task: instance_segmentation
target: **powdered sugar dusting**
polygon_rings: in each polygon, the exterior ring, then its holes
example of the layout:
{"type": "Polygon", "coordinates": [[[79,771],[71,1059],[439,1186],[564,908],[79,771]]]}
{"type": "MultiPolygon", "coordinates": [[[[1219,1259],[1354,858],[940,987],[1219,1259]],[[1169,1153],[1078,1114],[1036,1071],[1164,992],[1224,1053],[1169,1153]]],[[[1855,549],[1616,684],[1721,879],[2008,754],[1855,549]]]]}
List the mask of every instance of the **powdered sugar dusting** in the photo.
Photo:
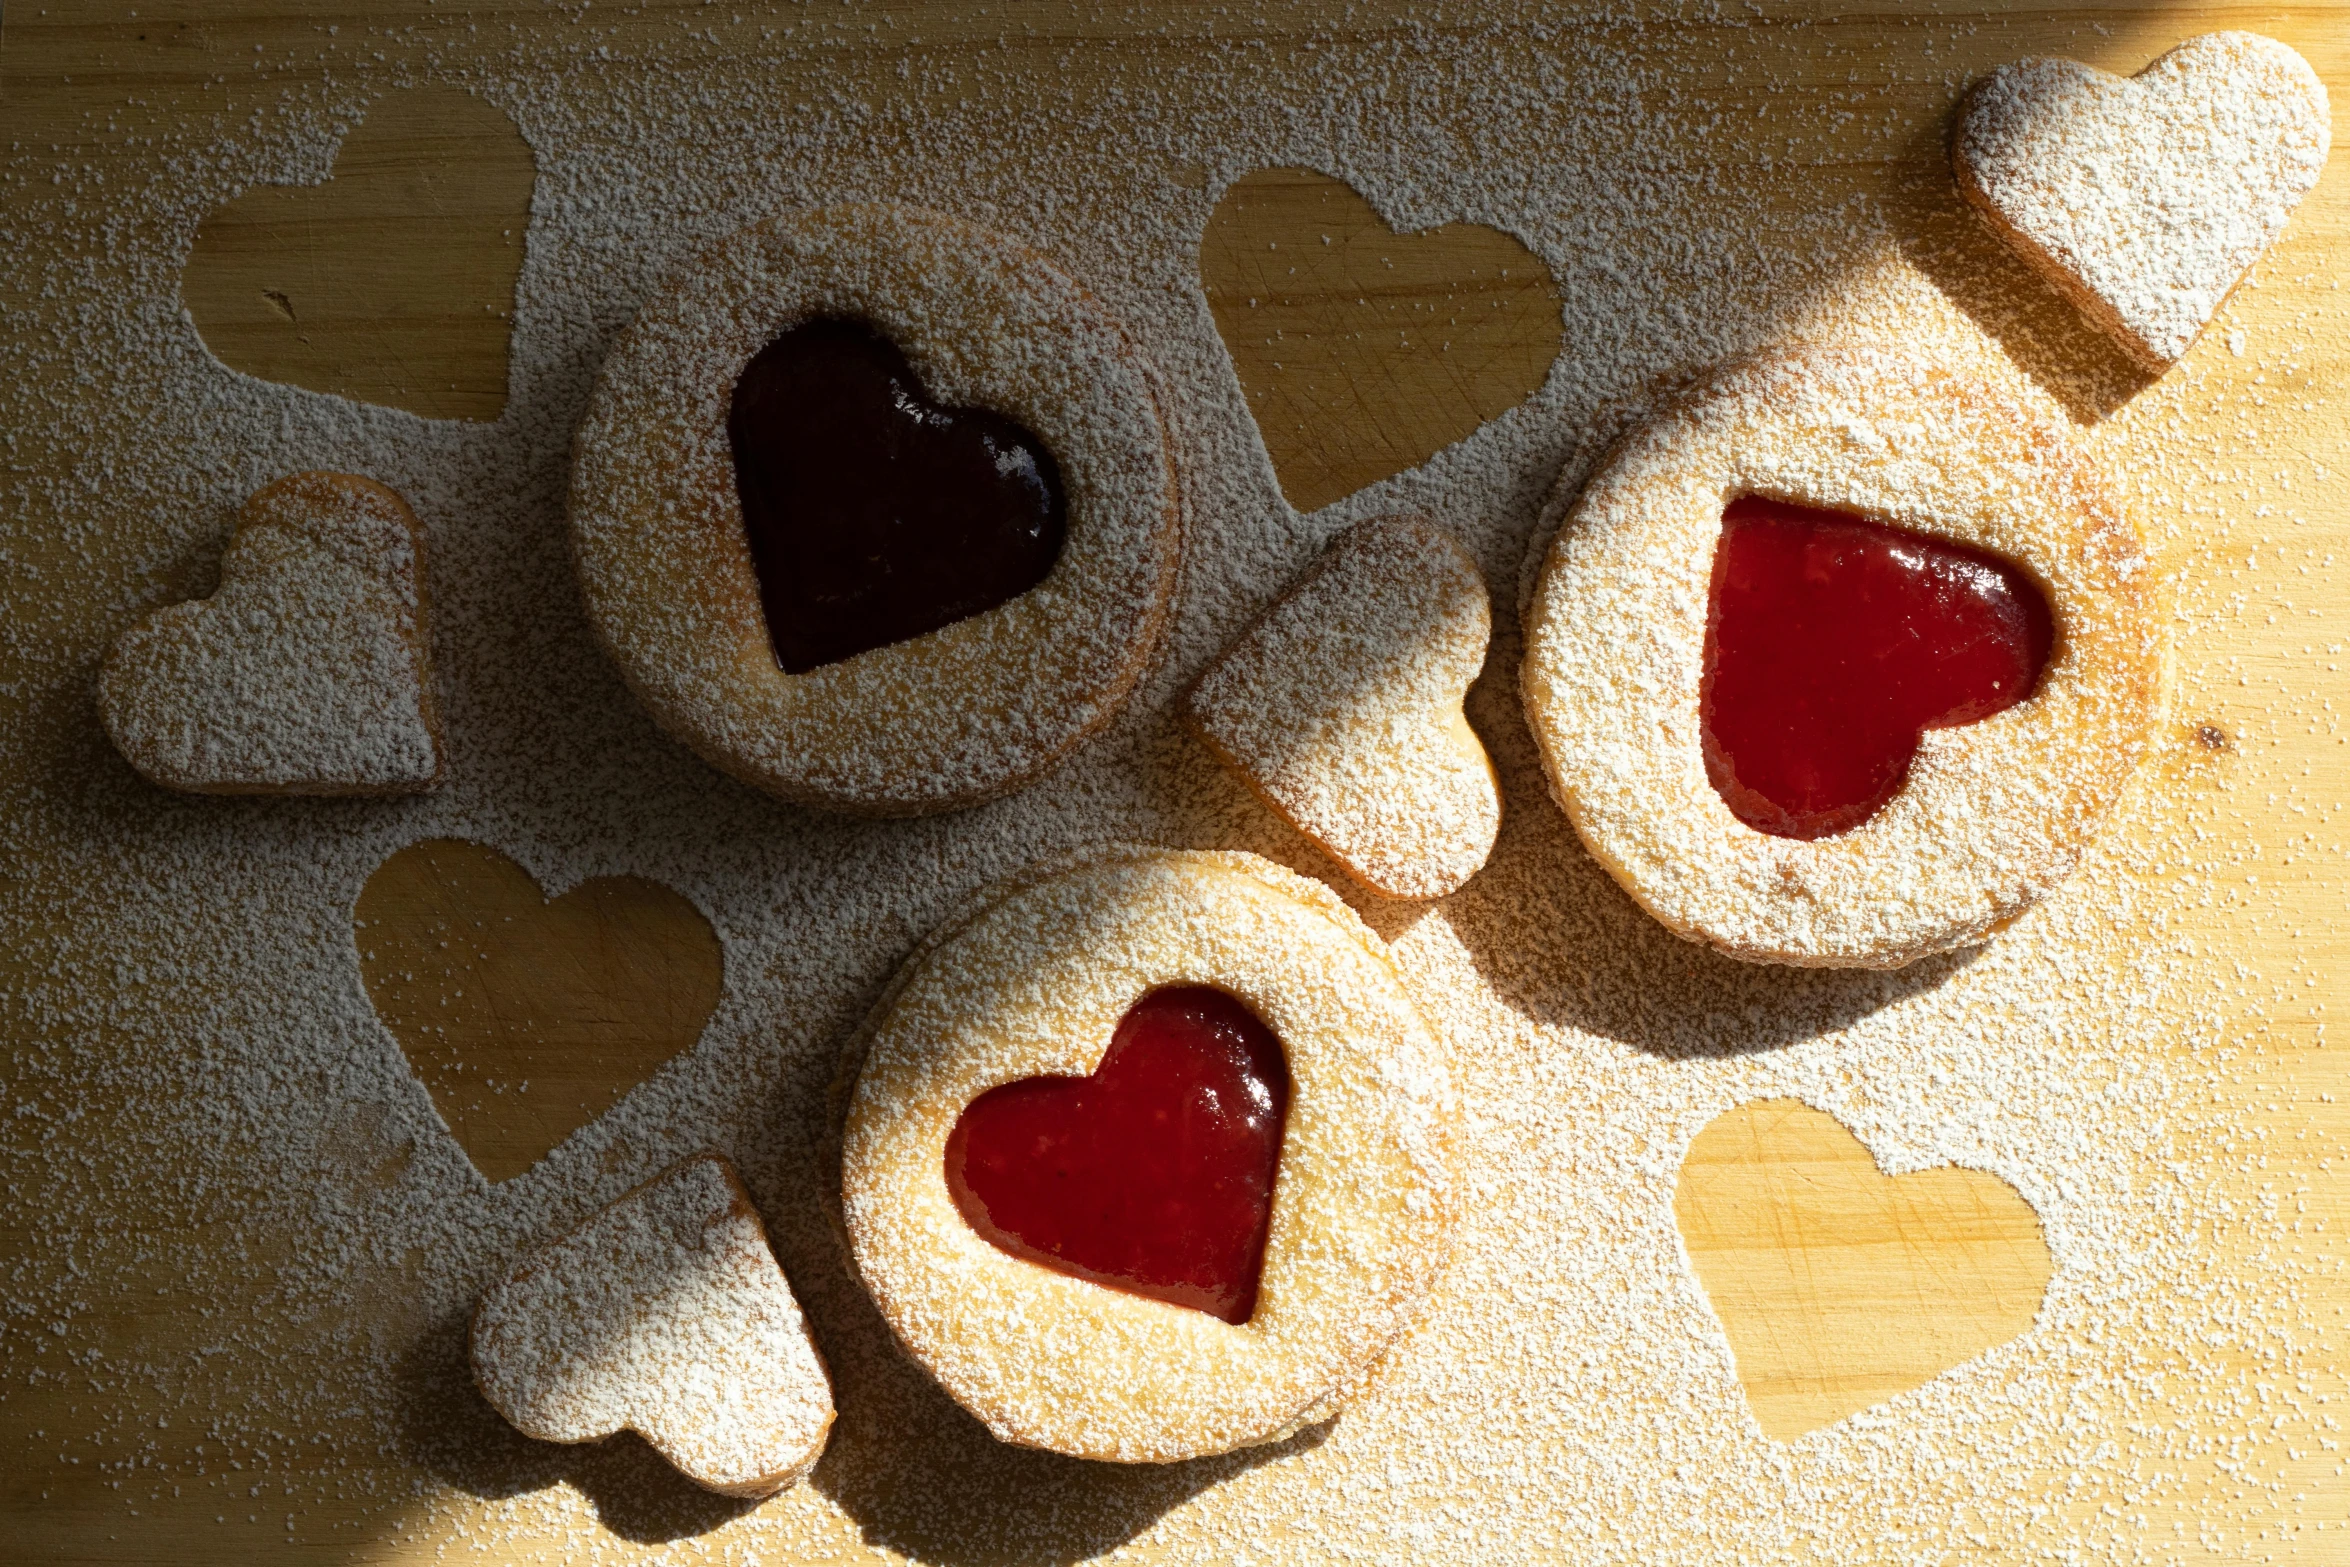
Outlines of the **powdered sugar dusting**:
{"type": "MultiPolygon", "coordinates": [[[[1930,1561],[1956,1554],[2079,1562],[2328,1549],[2340,1515],[2341,1251],[2313,1034],[2333,951],[2311,909],[2342,885],[2342,727],[2327,695],[2349,631],[2319,500],[2341,470],[2337,295],[2312,271],[2335,210],[2322,186],[2231,307],[2245,356],[2201,352],[2125,407],[2068,307],[2053,319],[1952,191],[1942,137],[1965,83],[2020,47],[1965,16],[1852,26],[1416,8],[1325,32],[1283,14],[1152,13],[1107,41],[1056,11],[767,10],[553,6],[247,39],[222,18],[210,54],[144,21],[88,33],[109,72],[11,85],[3,300],[21,373],[0,381],[9,454],[0,658],[0,824],[7,1218],[31,1243],[7,1261],[0,1394],[35,1520],[130,1553],[292,1538],[314,1552],[562,1560],[1221,1560],[1930,1561]],[[2181,599],[2182,717],[2075,876],[1993,944],[1889,974],[1737,965],[1677,939],[1620,893],[1551,804],[1517,708],[1518,627],[1505,612],[1470,709],[1510,804],[1486,871],[1434,907],[1363,909],[1460,1071],[1467,1188],[1457,1251],[1415,1338],[1336,1422],[1265,1449],[1167,1467],[1087,1465],[996,1443],[896,1350],[817,1211],[822,1106],[839,1048],[905,953],[973,888],[1103,839],[1251,849],[1334,883],[1339,875],[1181,731],[1174,698],[1348,524],[1407,507],[1445,518],[1493,582],[1508,581],[1593,410],[1685,370],[1785,338],[1905,342],[2056,417],[2113,415],[2082,437],[2120,470],[2181,599]],[[612,337],[686,248],[788,207],[862,198],[921,202],[1034,243],[1101,295],[1161,366],[1192,533],[1163,663],[1045,786],[951,817],[852,823],[796,810],[726,780],[661,735],[611,671],[570,588],[561,501],[571,435],[612,337]],[[450,770],[435,794],[393,801],[191,800],[140,784],[102,738],[89,691],[106,646],[148,608],[202,592],[232,511],[260,483],[309,466],[371,474],[408,496],[428,530],[450,770]],[[1670,1218],[1680,1150],[1723,1107],[1754,1096],[1794,1096],[1838,1115],[1893,1170],[1955,1159],[2017,1184],[2046,1224],[2057,1272],[2033,1332],[1898,1399],[1786,1445],[1756,1430],[1670,1218]],[[502,422],[442,425],[235,376],[211,360],[177,305],[177,270],[203,215],[250,181],[325,177],[339,128],[404,79],[465,80],[517,117],[540,164],[502,422]],[[700,1147],[736,1158],[826,1356],[842,1416],[811,1480],[752,1510],[714,1505],[630,1438],[575,1450],[516,1438],[473,1390],[462,1335],[479,1293],[530,1248],[700,1147]],[[1221,185],[1251,169],[1307,165],[1342,175],[1400,227],[1458,219],[1508,228],[1558,275],[1569,349],[1538,396],[1421,467],[1306,517],[1285,507],[1196,284],[1195,250],[1221,185]],[[349,915],[368,873],[397,848],[436,835],[494,843],[555,895],[596,874],[654,876],[694,900],[725,945],[727,988],[700,1041],[524,1177],[490,1187],[467,1165],[363,997],[349,915]]],[[[3,64],[24,59],[40,16],[13,7],[3,64]]]]}

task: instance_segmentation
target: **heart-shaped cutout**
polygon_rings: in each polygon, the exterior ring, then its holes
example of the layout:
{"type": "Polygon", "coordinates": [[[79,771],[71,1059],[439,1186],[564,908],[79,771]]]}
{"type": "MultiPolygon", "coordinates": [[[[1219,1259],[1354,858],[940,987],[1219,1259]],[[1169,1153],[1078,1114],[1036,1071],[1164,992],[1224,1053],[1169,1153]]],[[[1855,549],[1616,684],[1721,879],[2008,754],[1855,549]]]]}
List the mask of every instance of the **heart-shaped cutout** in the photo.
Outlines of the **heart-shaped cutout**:
{"type": "Polygon", "coordinates": [[[1285,1055],[1273,1032],[1238,1000],[1216,989],[1186,986],[1153,990],[1127,1011],[1092,1077],[1036,1077],[995,1087],[966,1106],[946,1145],[947,1178],[958,1206],[975,1231],[1001,1249],[1063,1272],[1242,1324],[1254,1311],[1290,1092],[1285,1055]]]}
{"type": "Polygon", "coordinates": [[[250,375],[442,419],[496,420],[505,406],[511,321],[535,176],[534,157],[513,123],[499,108],[458,87],[428,85],[392,92],[370,106],[339,148],[331,179],[317,186],[253,188],[209,216],[198,231],[182,281],[182,299],[208,347],[223,363],[250,375]]]}
{"type": "Polygon", "coordinates": [[[596,1441],[626,1429],[636,1430],[687,1476],[709,1489],[740,1497],[768,1496],[807,1473],[823,1450],[835,1412],[828,1378],[790,1286],[772,1254],[758,1213],[732,1165],[715,1153],[693,1157],[623,1196],[573,1232],[536,1251],[486,1293],[474,1318],[470,1348],[478,1383],[493,1406],[527,1436],[562,1443],[596,1441]]]}
{"type": "Polygon", "coordinates": [[[1056,460],[1032,433],[999,413],[933,404],[899,348],[863,322],[823,319],[793,327],[751,359],[733,389],[728,424],[738,494],[774,654],[783,670],[796,675],[879,647],[912,639],[1007,602],[1043,582],[1060,554],[1066,531],[1066,503],[1056,460]]]}
{"type": "Polygon", "coordinates": [[[475,843],[447,839],[418,842],[390,857],[370,876],[357,901],[354,934],[368,996],[467,1156],[491,1182],[518,1176],[698,1037],[718,998],[723,970],[722,948],[708,922],[690,902],[669,888],[635,877],[598,877],[549,902],[526,870],[495,850],[475,843]]]}
{"type": "Polygon", "coordinates": [[[1540,388],[1563,342],[1562,300],[1548,267],[1513,236],[1466,222],[1400,235],[1354,190],[1327,175],[1287,167],[1251,173],[1225,190],[1203,233],[1200,262],[1204,292],[1285,495],[1299,511],[1312,511],[1376,481],[1418,466],[1540,388]]]}
{"type": "Polygon", "coordinates": [[[2021,254],[2112,335],[2142,367],[2157,374],[2183,355],[2316,181],[2331,144],[2326,91],[2306,61],[2290,47],[2252,33],[2222,32],[2190,39],[2127,80],[2065,58],[2034,58],[2000,68],[1974,88],[1962,110],[1952,154],[1960,188],[2021,254]]]}
{"type": "Polygon", "coordinates": [[[1798,839],[1820,839],[1861,825],[1900,792],[1923,731],[1981,721],[2030,697],[2053,642],[2053,622],[2044,594],[2020,569],[1991,555],[1849,515],[1748,496],[1728,506],[1715,554],[1700,706],[1705,760],[1713,785],[1740,820],[1761,832],[1798,839]]]}
{"type": "Polygon", "coordinates": [[[1797,1102],[1774,1100],[1743,1104],[1713,1121],[1694,1139],[1683,1161],[1673,1205],[1684,1247],[1732,1349],[1740,1381],[1762,1431],[1784,1441],[1904,1392],[2020,1334],[2035,1318],[2052,1270],[2037,1214],[2011,1186],[1988,1174],[1946,1166],[1890,1178],[1836,1119],[1797,1102]]]}
{"type": "Polygon", "coordinates": [[[221,561],[220,585],[211,597],[165,607],[140,622],[115,643],[98,682],[99,712],[116,746],[143,776],[167,787],[203,793],[392,794],[429,790],[440,778],[444,756],[433,683],[423,532],[406,503],[392,490],[356,475],[308,471],[279,479],[248,498],[221,561]]]}
{"type": "Polygon", "coordinates": [[[1453,536],[1421,517],[1401,516],[1365,522],[1339,536],[1310,570],[1202,676],[1186,701],[1186,718],[1210,749],[1276,810],[1374,892],[1395,898],[1434,898],[1455,890],[1485,864],[1499,828],[1500,797],[1490,761],[1463,713],[1464,697],[1483,666],[1491,625],[1489,596],[1476,563],[1453,536]]]}

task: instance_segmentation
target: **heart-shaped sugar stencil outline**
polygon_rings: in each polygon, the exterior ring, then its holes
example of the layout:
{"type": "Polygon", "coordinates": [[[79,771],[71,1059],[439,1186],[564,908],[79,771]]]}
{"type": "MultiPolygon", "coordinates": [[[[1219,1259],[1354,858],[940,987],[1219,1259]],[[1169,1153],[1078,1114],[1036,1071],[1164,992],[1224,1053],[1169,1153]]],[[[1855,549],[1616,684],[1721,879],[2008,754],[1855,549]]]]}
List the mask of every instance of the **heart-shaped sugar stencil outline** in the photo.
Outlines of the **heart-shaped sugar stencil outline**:
{"type": "Polygon", "coordinates": [[[1270,807],[1376,896],[1401,900],[1430,900],[1456,891],[1482,868],[1498,836],[1503,797],[1488,753],[1466,719],[1464,705],[1491,648],[1491,594],[1473,558],[1451,533],[1415,513],[1368,519],[1345,531],[1202,673],[1182,702],[1181,717],[1212,754],[1270,807]]]}
{"type": "Polygon", "coordinates": [[[2042,1219],[2026,1197],[1999,1176],[1952,1162],[1890,1174],[1851,1130],[1829,1112],[1794,1099],[1774,1098],[1738,1103],[1698,1130],[1683,1155],[1672,1199],[1674,1230],[1693,1280],[1725,1341],[1749,1408],[1766,1437],[1787,1441],[1912,1391],[2009,1343],[2035,1326],[2055,1270],[2042,1219]],[[1940,1284],[1938,1299],[1928,1300],[1927,1283],[1940,1284]]]}
{"type": "Polygon", "coordinates": [[[508,392],[512,327],[537,175],[535,156],[514,121],[493,102],[457,85],[430,82],[389,91],[358,110],[327,175],[313,184],[255,184],[208,213],[196,232],[180,281],[180,298],[206,348],[223,366],[262,380],[406,411],[426,419],[489,422],[502,417],[508,392]]]}
{"type": "Polygon", "coordinates": [[[1371,484],[1417,468],[1540,391],[1565,344],[1563,297],[1550,266],[1516,237],[1498,228],[1460,220],[1417,230],[1397,230],[1354,188],[1318,170],[1284,167],[1253,171],[1224,188],[1202,232],[1198,267],[1202,291],[1285,499],[1299,512],[1312,512],[1371,484]]]}
{"type": "Polygon", "coordinates": [[[1959,112],[1950,155],[1959,190],[2024,259],[2112,337],[2144,372],[2159,375],[2184,355],[2316,183],[2330,147],[2330,114],[2323,84],[2296,50],[2257,34],[2230,30],[2187,39],[2127,79],[2069,59],[2039,56],[2000,67],[1971,88],[1959,112]]]}
{"type": "Polygon", "coordinates": [[[367,999],[469,1161],[492,1184],[519,1176],[618,1105],[633,1089],[698,1042],[723,993],[724,949],[707,916],[679,891],[640,876],[590,877],[551,899],[528,869],[489,845],[465,839],[431,838],[401,848],[372,872],[353,907],[353,937],[367,999]]]}

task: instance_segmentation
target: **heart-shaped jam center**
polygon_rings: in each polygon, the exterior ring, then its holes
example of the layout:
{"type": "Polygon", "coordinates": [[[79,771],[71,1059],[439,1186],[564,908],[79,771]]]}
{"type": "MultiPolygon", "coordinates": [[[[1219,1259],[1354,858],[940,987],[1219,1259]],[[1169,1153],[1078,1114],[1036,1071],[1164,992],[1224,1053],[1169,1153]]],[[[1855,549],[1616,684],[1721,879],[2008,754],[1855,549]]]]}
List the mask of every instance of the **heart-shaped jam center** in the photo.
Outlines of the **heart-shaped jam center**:
{"type": "Polygon", "coordinates": [[[946,1178],[960,1210],[978,1234],[1009,1253],[1076,1276],[1241,1323],[1254,1312],[1290,1089],[1283,1049],[1272,1031],[1233,996],[1206,987],[1175,987],[1149,992],[1123,1016],[1095,1073],[1087,1078],[1037,1077],[995,1087],[967,1105],[946,1145],[946,1178]]]}
{"type": "Polygon", "coordinates": [[[1726,508],[1714,561],[1701,707],[1705,759],[1712,784],[1742,823],[1775,836],[1812,840],[1847,831],[1868,819],[1899,792],[1923,731],[1977,722],[2027,699],[2035,688],[2052,644],[2052,617],[2042,591],[2015,566],[1992,556],[1850,515],[1744,496],[1726,508]]]}
{"type": "Polygon", "coordinates": [[[1066,505],[1058,465],[1032,432],[989,410],[934,405],[896,345],[862,322],[821,318],[786,331],[750,361],[733,389],[728,425],[738,493],[773,651],[781,668],[796,675],[886,645],[913,639],[1007,602],[1039,584],[1052,569],[1064,542],[1066,505]]]}

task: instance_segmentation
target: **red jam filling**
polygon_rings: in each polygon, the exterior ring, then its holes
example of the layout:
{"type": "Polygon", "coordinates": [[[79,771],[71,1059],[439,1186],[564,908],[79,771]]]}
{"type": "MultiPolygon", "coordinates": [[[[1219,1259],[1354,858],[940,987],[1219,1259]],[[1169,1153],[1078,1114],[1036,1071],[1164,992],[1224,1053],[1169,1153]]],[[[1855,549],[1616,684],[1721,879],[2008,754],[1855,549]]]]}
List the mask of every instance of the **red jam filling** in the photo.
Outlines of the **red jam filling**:
{"type": "Polygon", "coordinates": [[[946,1176],[957,1205],[977,1233],[1006,1252],[1081,1278],[1242,1323],[1254,1312],[1290,1089],[1284,1054],[1276,1035],[1236,998],[1205,986],[1153,990],[1127,1011],[1095,1073],[1087,1078],[1037,1077],[996,1087],[967,1105],[946,1145],[946,1176]]]}
{"type": "Polygon", "coordinates": [[[2051,612],[2041,590],[2016,567],[1993,556],[1853,516],[1746,496],[1728,506],[1714,560],[1701,706],[1704,754],[1712,784],[1742,823],[1787,838],[1818,839],[1850,830],[1870,818],[1901,790],[1922,731],[1981,721],[2031,696],[2053,641],[2051,612]]]}
{"type": "Polygon", "coordinates": [[[772,646],[780,667],[795,675],[886,645],[913,639],[1006,602],[1041,583],[1058,557],[1065,537],[1065,499],[1055,459],[1025,427],[990,411],[933,404],[897,346],[862,322],[824,318],[792,328],[753,357],[733,389],[728,424],[737,489],[772,646]]]}

